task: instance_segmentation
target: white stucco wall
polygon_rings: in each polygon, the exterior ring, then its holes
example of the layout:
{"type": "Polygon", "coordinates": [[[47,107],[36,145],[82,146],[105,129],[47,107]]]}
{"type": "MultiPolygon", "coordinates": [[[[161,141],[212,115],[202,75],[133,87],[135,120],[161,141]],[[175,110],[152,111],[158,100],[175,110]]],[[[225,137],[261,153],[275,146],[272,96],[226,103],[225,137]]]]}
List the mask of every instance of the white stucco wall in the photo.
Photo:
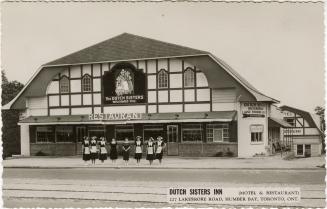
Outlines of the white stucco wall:
{"type": "Polygon", "coordinates": [[[241,107],[240,103],[237,103],[238,117],[238,157],[243,158],[253,157],[256,154],[262,154],[260,153],[268,154],[266,147],[268,144],[268,119],[267,114],[265,118],[253,117],[243,118],[241,112],[241,107]],[[251,135],[250,126],[252,125],[263,125],[264,130],[262,136],[262,142],[251,142],[251,135]]]}
{"type": "Polygon", "coordinates": [[[29,125],[20,125],[21,142],[21,155],[26,156],[30,156],[30,138],[29,129],[29,125]]]}

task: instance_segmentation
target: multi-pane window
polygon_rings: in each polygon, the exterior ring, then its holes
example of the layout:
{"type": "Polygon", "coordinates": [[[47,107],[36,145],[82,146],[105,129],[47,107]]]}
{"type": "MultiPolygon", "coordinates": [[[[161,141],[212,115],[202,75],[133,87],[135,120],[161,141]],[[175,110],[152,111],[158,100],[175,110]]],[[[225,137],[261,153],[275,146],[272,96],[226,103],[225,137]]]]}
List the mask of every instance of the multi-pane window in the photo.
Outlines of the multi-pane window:
{"type": "Polygon", "coordinates": [[[161,69],[158,74],[158,88],[168,88],[168,74],[166,70],[162,69],[161,69]]]}
{"type": "Polygon", "coordinates": [[[57,126],[56,129],[56,142],[74,142],[73,135],[73,127],[71,126],[57,126]]]}
{"type": "Polygon", "coordinates": [[[251,136],[251,142],[263,142],[263,134],[264,126],[259,124],[258,125],[256,124],[257,125],[252,125],[250,126],[251,136]]]}
{"type": "Polygon", "coordinates": [[[207,124],[206,128],[206,132],[207,142],[218,142],[229,141],[229,129],[228,124],[207,124]]]}
{"type": "Polygon", "coordinates": [[[68,93],[69,91],[69,81],[68,77],[64,76],[60,79],[60,92],[63,93],[68,93]]]}
{"type": "Polygon", "coordinates": [[[83,76],[81,84],[82,84],[82,91],[85,92],[91,92],[92,86],[92,81],[91,76],[87,75],[86,75],[84,76],[83,76]]]}
{"type": "Polygon", "coordinates": [[[163,125],[159,124],[147,124],[149,125],[144,125],[143,127],[143,131],[144,139],[145,141],[149,140],[150,137],[152,137],[156,140],[158,136],[164,137],[163,136],[164,130],[163,125]]]}
{"type": "Polygon", "coordinates": [[[183,124],[182,127],[182,132],[183,142],[200,142],[202,141],[202,137],[203,133],[202,124],[183,124]]]}
{"type": "Polygon", "coordinates": [[[189,68],[187,68],[184,72],[184,86],[187,87],[194,87],[195,81],[195,74],[193,69],[189,68]]]}
{"type": "Polygon", "coordinates": [[[128,138],[129,141],[134,140],[134,126],[132,125],[116,125],[115,130],[115,134],[117,142],[118,141],[122,141],[126,139],[124,138],[128,138]]]}
{"type": "Polygon", "coordinates": [[[51,143],[55,142],[54,131],[53,133],[53,128],[49,126],[38,126],[40,127],[36,127],[36,142],[39,143],[51,143]]]}

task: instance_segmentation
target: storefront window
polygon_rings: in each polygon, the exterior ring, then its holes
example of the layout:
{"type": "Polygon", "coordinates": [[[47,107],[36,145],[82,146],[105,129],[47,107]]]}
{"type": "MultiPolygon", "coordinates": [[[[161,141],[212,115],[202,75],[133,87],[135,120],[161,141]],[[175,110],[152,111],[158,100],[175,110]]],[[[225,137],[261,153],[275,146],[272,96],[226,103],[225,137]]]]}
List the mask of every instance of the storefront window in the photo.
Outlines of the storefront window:
{"type": "Polygon", "coordinates": [[[128,138],[130,140],[134,140],[134,129],[133,125],[116,125],[115,130],[115,137],[117,141],[122,141],[126,139],[124,138],[128,138]]]}
{"type": "Polygon", "coordinates": [[[229,129],[228,124],[207,124],[206,128],[206,132],[207,142],[218,142],[229,141],[229,129]]]}
{"type": "Polygon", "coordinates": [[[53,129],[51,126],[38,126],[40,127],[36,127],[36,143],[53,143],[55,142],[54,138],[54,134],[53,129]]]}
{"type": "Polygon", "coordinates": [[[202,132],[203,134],[202,124],[183,124],[182,127],[182,134],[183,142],[201,142],[202,140],[202,132]]]}
{"type": "Polygon", "coordinates": [[[105,135],[105,130],[103,125],[92,125],[94,126],[89,126],[88,129],[88,136],[91,137],[96,136],[98,141],[100,139],[100,137],[104,137],[105,135]]]}
{"type": "Polygon", "coordinates": [[[263,125],[252,125],[250,126],[251,136],[251,142],[263,142],[263,137],[262,139],[263,131],[263,125]]]}
{"type": "MultiPolygon", "coordinates": [[[[164,137],[163,134],[163,125],[151,124],[148,125],[144,125],[143,127],[144,133],[143,131],[144,139],[146,142],[150,137],[154,137],[152,138],[157,139],[158,136],[160,136],[164,137]]],[[[164,139],[164,141],[166,141],[165,137],[164,139]]]]}
{"type": "Polygon", "coordinates": [[[74,142],[73,135],[73,127],[71,126],[57,126],[56,129],[56,142],[74,142]]]}

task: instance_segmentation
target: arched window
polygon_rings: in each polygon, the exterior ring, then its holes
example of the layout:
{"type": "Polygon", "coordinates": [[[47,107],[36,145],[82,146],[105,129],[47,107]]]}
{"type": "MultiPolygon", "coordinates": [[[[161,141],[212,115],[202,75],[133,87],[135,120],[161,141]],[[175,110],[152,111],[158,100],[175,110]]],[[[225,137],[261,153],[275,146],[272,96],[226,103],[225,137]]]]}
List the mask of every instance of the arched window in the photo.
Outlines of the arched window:
{"type": "Polygon", "coordinates": [[[61,76],[60,83],[60,93],[68,93],[69,91],[69,81],[68,77],[64,76],[62,78],[61,76]]]}
{"type": "Polygon", "coordinates": [[[91,83],[92,81],[91,76],[87,75],[84,75],[82,79],[82,83],[81,81],[82,87],[82,91],[85,92],[91,92],[92,87],[92,83],[91,83]]]}
{"type": "Polygon", "coordinates": [[[184,72],[184,86],[187,87],[194,87],[195,81],[195,77],[193,69],[189,68],[187,68],[184,72]]]}
{"type": "Polygon", "coordinates": [[[158,88],[168,88],[168,74],[166,70],[162,69],[161,69],[158,74],[158,88]]]}

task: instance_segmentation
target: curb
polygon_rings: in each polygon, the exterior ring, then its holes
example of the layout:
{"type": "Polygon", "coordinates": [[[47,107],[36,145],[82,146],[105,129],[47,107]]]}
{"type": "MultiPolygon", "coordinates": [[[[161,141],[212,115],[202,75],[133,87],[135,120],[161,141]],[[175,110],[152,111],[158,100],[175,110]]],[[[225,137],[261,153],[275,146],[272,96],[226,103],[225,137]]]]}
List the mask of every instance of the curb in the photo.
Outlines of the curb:
{"type": "Polygon", "coordinates": [[[325,168],[314,167],[312,168],[250,168],[246,167],[234,168],[201,168],[197,167],[193,168],[187,167],[183,167],[179,168],[175,167],[141,167],[143,166],[135,167],[109,167],[93,166],[95,167],[89,166],[60,166],[56,167],[42,166],[5,166],[2,168],[7,169],[82,169],[80,168],[87,169],[174,169],[181,170],[179,169],[190,170],[204,169],[209,170],[325,170],[325,168]]]}

